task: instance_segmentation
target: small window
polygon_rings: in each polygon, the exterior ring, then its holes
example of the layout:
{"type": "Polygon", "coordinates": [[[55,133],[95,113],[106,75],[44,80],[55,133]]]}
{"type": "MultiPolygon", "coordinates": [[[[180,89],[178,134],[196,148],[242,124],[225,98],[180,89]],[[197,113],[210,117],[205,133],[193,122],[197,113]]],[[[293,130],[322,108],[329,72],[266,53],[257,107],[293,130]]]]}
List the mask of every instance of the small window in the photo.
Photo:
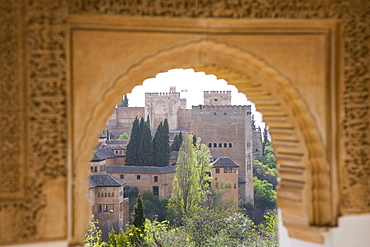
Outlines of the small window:
{"type": "Polygon", "coordinates": [[[227,148],[227,143],[224,143],[224,148],[227,148]]]}
{"type": "Polygon", "coordinates": [[[120,176],[120,179],[124,179],[124,175],[122,173],[120,176]]]}
{"type": "Polygon", "coordinates": [[[114,205],[109,205],[109,211],[110,213],[114,213],[114,205]]]}
{"type": "Polygon", "coordinates": [[[218,147],[219,145],[219,148],[222,148],[222,143],[219,143],[218,147]]]}
{"type": "Polygon", "coordinates": [[[154,196],[158,196],[159,194],[159,186],[153,186],[153,194],[154,196]]]}
{"type": "Polygon", "coordinates": [[[98,212],[101,213],[102,211],[102,205],[98,205],[98,212]]]}
{"type": "Polygon", "coordinates": [[[158,182],[158,176],[154,176],[154,182],[158,182]]]}
{"type": "Polygon", "coordinates": [[[216,173],[220,173],[220,169],[218,168],[216,168],[216,173]]]}
{"type": "Polygon", "coordinates": [[[236,189],[236,184],[234,182],[234,189],[236,189]]]}
{"type": "Polygon", "coordinates": [[[139,175],[137,175],[137,180],[140,180],[141,178],[141,176],[139,175]]]}
{"type": "Polygon", "coordinates": [[[209,143],[208,146],[210,149],[212,147],[212,143],[209,143]]]}
{"type": "Polygon", "coordinates": [[[258,149],[255,150],[258,151],[258,149]]]}
{"type": "Polygon", "coordinates": [[[104,196],[105,197],[107,197],[107,193],[105,191],[104,196]]]}
{"type": "Polygon", "coordinates": [[[223,115],[227,115],[227,113],[225,111],[223,115]]]}
{"type": "Polygon", "coordinates": [[[100,197],[100,193],[98,191],[97,196],[98,197],[100,197]]]}
{"type": "Polygon", "coordinates": [[[91,167],[91,172],[93,172],[93,167],[91,167]]]}
{"type": "Polygon", "coordinates": [[[217,181],[217,179],[219,178],[215,177],[215,181],[217,181]]]}
{"type": "Polygon", "coordinates": [[[215,115],[217,115],[215,111],[214,114],[215,115]]]}
{"type": "Polygon", "coordinates": [[[114,192],[113,193],[112,191],[111,196],[114,197],[114,192]]]}
{"type": "Polygon", "coordinates": [[[118,153],[123,154],[123,152],[121,151],[118,153]]]}
{"type": "Polygon", "coordinates": [[[218,101],[218,99],[214,99],[214,101],[218,101]]]}
{"type": "Polygon", "coordinates": [[[123,202],[121,202],[120,205],[120,212],[123,212],[123,202]]]}
{"type": "Polygon", "coordinates": [[[97,172],[97,167],[94,167],[94,172],[97,172]]]}
{"type": "Polygon", "coordinates": [[[217,143],[214,143],[213,146],[215,149],[217,147],[217,143]]]}
{"type": "Polygon", "coordinates": [[[232,146],[232,143],[229,143],[229,148],[232,148],[233,144],[232,146]]]}

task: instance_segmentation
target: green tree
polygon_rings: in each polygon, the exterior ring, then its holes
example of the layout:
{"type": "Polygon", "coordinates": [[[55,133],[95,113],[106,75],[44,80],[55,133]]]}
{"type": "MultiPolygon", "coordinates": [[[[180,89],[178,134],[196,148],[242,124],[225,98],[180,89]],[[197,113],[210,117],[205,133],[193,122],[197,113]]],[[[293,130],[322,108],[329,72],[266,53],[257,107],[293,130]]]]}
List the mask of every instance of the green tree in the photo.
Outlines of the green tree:
{"type": "Polygon", "coordinates": [[[147,117],[146,123],[148,124],[149,128],[151,127],[150,123],[150,119],[148,114],[147,117]]]}
{"type": "Polygon", "coordinates": [[[102,247],[106,246],[102,239],[102,232],[97,225],[98,223],[98,219],[94,220],[94,215],[92,215],[90,219],[90,222],[88,227],[87,232],[85,235],[85,241],[88,247],[102,247]]]}
{"type": "Polygon", "coordinates": [[[151,132],[149,127],[146,122],[143,122],[143,126],[142,128],[140,141],[138,149],[137,160],[137,164],[135,165],[144,166],[150,166],[154,164],[153,147],[151,132]]]}
{"type": "Polygon", "coordinates": [[[137,198],[137,200],[136,204],[134,208],[133,219],[133,225],[138,228],[142,230],[144,230],[144,225],[145,219],[144,212],[144,208],[140,194],[137,198]]]}
{"type": "Polygon", "coordinates": [[[131,133],[131,137],[129,142],[127,146],[126,153],[126,157],[125,161],[127,165],[131,165],[132,166],[137,165],[138,159],[138,151],[140,143],[141,136],[141,132],[138,118],[136,117],[133,123],[133,125],[131,133]]]}
{"type": "Polygon", "coordinates": [[[179,151],[180,147],[182,143],[182,132],[179,132],[181,133],[175,135],[174,140],[171,146],[171,151],[179,151]]]}
{"type": "Polygon", "coordinates": [[[206,201],[209,190],[204,190],[204,185],[202,181],[202,176],[205,182],[205,178],[210,171],[210,166],[208,170],[201,166],[197,157],[202,155],[196,153],[204,151],[204,149],[198,151],[193,143],[193,135],[187,135],[184,139],[180,149],[177,161],[177,168],[172,187],[172,191],[171,198],[169,202],[169,208],[174,215],[174,218],[180,223],[184,217],[188,217],[198,210],[202,204],[206,201]],[[205,172],[207,174],[201,174],[205,172]]]}
{"type": "Polygon", "coordinates": [[[273,188],[272,184],[271,184],[265,180],[260,180],[256,177],[254,177],[254,185],[255,203],[255,207],[263,209],[275,209],[276,207],[276,192],[273,188]]]}
{"type": "Polygon", "coordinates": [[[166,118],[163,123],[161,122],[157,128],[155,135],[153,139],[153,145],[154,155],[155,165],[158,166],[167,166],[169,162],[170,155],[169,136],[169,131],[168,122],[166,118]]]}
{"type": "Polygon", "coordinates": [[[158,196],[153,195],[153,192],[148,190],[149,191],[144,191],[142,194],[142,200],[144,207],[144,212],[145,218],[150,219],[148,220],[153,220],[158,219],[156,220],[161,221],[165,220],[167,209],[166,209],[168,202],[168,200],[162,200],[158,198],[158,196]]]}
{"type": "Polygon", "coordinates": [[[127,133],[123,133],[123,134],[119,136],[118,140],[129,140],[130,138],[127,133]]]}

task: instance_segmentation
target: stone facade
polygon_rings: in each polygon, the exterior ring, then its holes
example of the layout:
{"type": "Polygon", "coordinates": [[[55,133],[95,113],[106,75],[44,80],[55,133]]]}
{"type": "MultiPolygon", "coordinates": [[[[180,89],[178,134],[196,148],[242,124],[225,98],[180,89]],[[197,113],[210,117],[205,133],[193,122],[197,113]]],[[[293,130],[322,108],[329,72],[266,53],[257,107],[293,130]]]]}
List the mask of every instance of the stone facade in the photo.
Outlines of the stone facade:
{"type": "Polygon", "coordinates": [[[124,181],[117,179],[110,175],[106,174],[100,174],[96,175],[90,175],[90,186],[89,197],[91,204],[91,211],[93,214],[95,219],[99,220],[98,226],[102,229],[107,233],[112,229],[118,232],[120,228],[124,229],[129,222],[129,211],[128,198],[124,198],[123,191],[124,181]]]}
{"type": "Polygon", "coordinates": [[[171,197],[172,189],[172,184],[175,174],[176,170],[176,166],[159,167],[149,166],[148,167],[142,166],[111,166],[106,169],[107,174],[109,174],[117,178],[121,179],[125,181],[127,186],[133,186],[138,188],[140,194],[144,191],[148,190],[153,192],[154,195],[158,195],[159,199],[168,199],[171,197]]]}
{"type": "Polygon", "coordinates": [[[231,105],[231,91],[205,91],[204,94],[204,105],[231,105]]]}
{"type": "Polygon", "coordinates": [[[251,106],[232,106],[228,105],[222,106],[201,106],[192,106],[192,132],[197,136],[202,138],[202,142],[206,144],[210,150],[212,156],[216,158],[221,156],[226,157],[231,157],[236,163],[240,165],[239,170],[239,197],[245,202],[253,204],[254,200],[253,180],[252,151],[251,106]]]}

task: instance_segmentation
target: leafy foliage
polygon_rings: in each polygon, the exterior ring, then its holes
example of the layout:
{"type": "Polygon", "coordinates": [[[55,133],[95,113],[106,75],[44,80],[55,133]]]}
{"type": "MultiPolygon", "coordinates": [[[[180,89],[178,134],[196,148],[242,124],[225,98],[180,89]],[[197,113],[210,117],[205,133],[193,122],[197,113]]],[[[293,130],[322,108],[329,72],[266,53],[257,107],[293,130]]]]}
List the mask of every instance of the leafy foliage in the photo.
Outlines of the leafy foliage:
{"type": "Polygon", "coordinates": [[[140,229],[143,230],[144,228],[145,217],[144,216],[144,209],[140,195],[137,198],[137,202],[134,208],[133,219],[133,224],[135,227],[140,229]]]}
{"type": "Polygon", "coordinates": [[[130,138],[127,133],[123,133],[123,134],[119,136],[118,140],[129,140],[130,138]]]}
{"type": "Polygon", "coordinates": [[[147,219],[152,220],[156,220],[154,219],[161,221],[165,220],[166,217],[168,200],[164,199],[162,200],[158,198],[158,196],[153,195],[153,191],[144,191],[142,194],[142,199],[144,207],[144,214],[147,219]]]}
{"type": "Polygon", "coordinates": [[[149,166],[154,165],[154,161],[153,148],[151,132],[149,127],[147,123],[142,119],[141,121],[142,123],[141,135],[137,156],[137,161],[136,165],[139,166],[149,166]]]}
{"type": "Polygon", "coordinates": [[[103,242],[102,237],[102,232],[97,225],[99,223],[97,219],[95,221],[94,219],[94,215],[92,215],[90,219],[90,222],[88,227],[87,232],[85,235],[85,241],[87,246],[92,247],[102,247],[106,246],[106,243],[103,242]]]}
{"type": "Polygon", "coordinates": [[[131,133],[131,137],[129,142],[127,146],[126,153],[126,157],[125,161],[127,165],[137,165],[138,161],[138,151],[140,143],[141,136],[141,132],[138,118],[136,117],[133,123],[133,125],[131,133]]]}
{"type": "Polygon", "coordinates": [[[167,119],[165,119],[163,124],[162,125],[162,121],[157,128],[155,135],[153,139],[153,145],[154,155],[155,165],[158,166],[167,166],[169,162],[170,155],[169,136],[169,128],[167,119]]]}
{"type": "Polygon", "coordinates": [[[173,181],[171,198],[169,202],[169,208],[174,214],[175,219],[180,222],[186,217],[188,217],[199,209],[202,203],[206,201],[209,190],[204,181],[209,181],[207,177],[210,172],[209,159],[209,152],[208,148],[199,145],[199,150],[193,143],[193,135],[187,135],[184,139],[178,154],[176,174],[173,181]]]}
{"type": "Polygon", "coordinates": [[[179,132],[181,133],[175,135],[174,140],[171,146],[171,151],[179,151],[180,148],[182,143],[182,132],[179,132]]]}

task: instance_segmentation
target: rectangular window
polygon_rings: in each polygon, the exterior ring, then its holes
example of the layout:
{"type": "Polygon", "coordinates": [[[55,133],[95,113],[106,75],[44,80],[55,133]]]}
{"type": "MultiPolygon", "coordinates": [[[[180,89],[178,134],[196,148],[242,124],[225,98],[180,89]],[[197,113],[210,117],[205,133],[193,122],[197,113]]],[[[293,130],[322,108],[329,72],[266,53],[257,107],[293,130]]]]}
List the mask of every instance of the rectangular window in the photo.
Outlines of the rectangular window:
{"type": "Polygon", "coordinates": [[[124,175],[122,173],[120,176],[120,179],[124,179],[124,175]]]}
{"type": "Polygon", "coordinates": [[[236,189],[236,184],[234,182],[234,189],[236,189]]]}
{"type": "Polygon", "coordinates": [[[94,172],[97,172],[97,167],[94,167],[94,172]]]}
{"type": "Polygon", "coordinates": [[[154,176],[154,182],[158,182],[158,176],[154,176]]]}
{"type": "Polygon", "coordinates": [[[109,205],[109,211],[110,213],[114,213],[114,205],[109,205]]]}
{"type": "Polygon", "coordinates": [[[216,168],[216,173],[220,173],[220,169],[218,168],[216,168]]]}
{"type": "Polygon", "coordinates": [[[124,211],[123,210],[123,202],[121,202],[120,205],[120,212],[124,211]]]}
{"type": "Polygon", "coordinates": [[[137,180],[140,180],[141,178],[141,176],[139,175],[137,175],[137,180]]]}
{"type": "Polygon", "coordinates": [[[153,186],[153,195],[158,196],[159,196],[159,186],[153,186]]]}

